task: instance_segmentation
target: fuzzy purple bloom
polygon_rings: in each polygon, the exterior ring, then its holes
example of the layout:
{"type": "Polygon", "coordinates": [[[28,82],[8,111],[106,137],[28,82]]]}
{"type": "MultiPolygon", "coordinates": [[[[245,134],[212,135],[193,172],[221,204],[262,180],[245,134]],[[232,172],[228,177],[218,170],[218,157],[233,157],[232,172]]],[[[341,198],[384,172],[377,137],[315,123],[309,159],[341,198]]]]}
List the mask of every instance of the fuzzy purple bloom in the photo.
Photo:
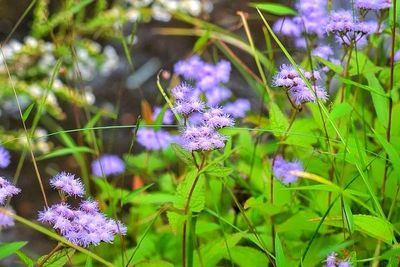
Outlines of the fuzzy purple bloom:
{"type": "Polygon", "coordinates": [[[194,112],[199,112],[203,111],[205,107],[205,103],[199,99],[199,93],[194,88],[189,85],[185,83],[181,83],[181,84],[172,89],[172,94],[176,99],[174,110],[178,113],[183,115],[187,117],[189,115],[194,112]]]}
{"type": "Polygon", "coordinates": [[[122,174],[125,170],[125,165],[122,159],[116,155],[104,154],[96,160],[92,162],[91,167],[93,175],[97,176],[98,177],[122,174]]]}
{"type": "Polygon", "coordinates": [[[226,137],[220,134],[213,128],[206,126],[189,126],[184,129],[181,135],[181,144],[186,150],[191,151],[208,151],[216,149],[223,148],[225,144],[226,137]]]}
{"type": "Polygon", "coordinates": [[[314,85],[316,81],[320,80],[321,76],[319,71],[315,71],[311,72],[302,70],[300,69],[303,75],[308,81],[312,86],[312,90],[310,90],[299,74],[294,68],[293,66],[284,64],[281,67],[279,72],[274,76],[273,83],[274,86],[281,87],[287,89],[291,100],[294,104],[299,105],[309,102],[315,102],[319,100],[323,102],[327,101],[328,97],[327,93],[324,88],[317,85],[314,85]]]}
{"type": "Polygon", "coordinates": [[[351,262],[347,261],[339,261],[337,265],[337,267],[351,267],[351,262]]]}
{"type": "Polygon", "coordinates": [[[4,204],[6,199],[11,196],[16,195],[21,192],[21,190],[13,185],[7,180],[2,177],[0,177],[0,205],[2,205],[4,204]]]}
{"type": "Polygon", "coordinates": [[[336,265],[336,260],[337,254],[334,252],[332,252],[332,253],[328,255],[325,261],[325,267],[335,267],[336,265]]]}
{"type": "Polygon", "coordinates": [[[400,61],[400,50],[399,50],[395,52],[394,57],[394,61],[400,61]]]}
{"type": "Polygon", "coordinates": [[[359,9],[370,10],[380,10],[387,9],[391,7],[391,0],[356,0],[355,5],[355,7],[359,9]]]}
{"type": "Polygon", "coordinates": [[[340,10],[338,11],[334,11],[331,13],[325,26],[325,29],[328,34],[333,34],[339,38],[342,44],[346,44],[349,45],[350,43],[359,41],[363,37],[371,32],[371,28],[369,24],[364,22],[360,22],[355,18],[353,16],[352,12],[347,10],[340,10]]]}
{"type": "Polygon", "coordinates": [[[4,147],[0,146],[0,168],[4,168],[8,167],[11,161],[11,156],[8,150],[7,151],[4,147]]]}
{"type": "Polygon", "coordinates": [[[74,174],[67,173],[65,172],[61,172],[55,176],[51,179],[50,180],[50,185],[54,188],[59,190],[70,196],[77,196],[82,197],[84,194],[84,188],[82,183],[79,178],[75,178],[74,174]]]}
{"type": "Polygon", "coordinates": [[[247,112],[250,110],[251,106],[249,99],[239,98],[235,101],[230,103],[228,103],[223,107],[223,111],[228,114],[232,116],[234,118],[241,118],[245,117],[247,112]]]}
{"type": "Polygon", "coordinates": [[[234,125],[234,121],[233,120],[229,115],[225,114],[223,110],[219,108],[212,108],[203,113],[203,118],[204,124],[208,126],[216,129],[226,127],[230,127],[234,125]]]}
{"type": "Polygon", "coordinates": [[[205,92],[205,95],[207,99],[207,105],[211,107],[214,107],[220,105],[221,103],[222,102],[226,100],[232,96],[232,91],[224,87],[217,86],[205,92]]]}
{"type": "MultiPolygon", "coordinates": [[[[15,225],[14,220],[14,219],[0,210],[0,230],[4,228],[6,228],[11,227],[15,225]]],[[[12,208],[6,207],[5,209],[13,213],[14,213],[14,210],[12,208]]]]}
{"type": "Polygon", "coordinates": [[[157,131],[153,129],[147,128],[140,128],[137,132],[136,141],[148,150],[161,150],[166,148],[172,143],[174,139],[172,135],[168,132],[164,130],[161,129],[157,131]]]}
{"type": "Polygon", "coordinates": [[[286,185],[296,181],[298,180],[298,176],[294,174],[291,173],[291,171],[304,171],[303,167],[301,163],[297,161],[289,162],[284,160],[281,156],[277,156],[274,161],[273,166],[273,173],[276,178],[286,185]]]}

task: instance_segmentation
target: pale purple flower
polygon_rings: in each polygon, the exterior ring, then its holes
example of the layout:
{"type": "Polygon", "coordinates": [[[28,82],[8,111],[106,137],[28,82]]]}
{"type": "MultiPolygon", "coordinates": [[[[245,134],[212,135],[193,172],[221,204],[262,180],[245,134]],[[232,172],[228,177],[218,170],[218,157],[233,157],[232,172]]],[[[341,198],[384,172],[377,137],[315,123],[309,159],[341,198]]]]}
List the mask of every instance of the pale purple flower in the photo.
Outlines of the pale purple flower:
{"type": "Polygon", "coordinates": [[[11,156],[8,150],[7,151],[4,147],[0,146],[0,168],[4,168],[8,167],[11,161],[11,156]]]}
{"type": "Polygon", "coordinates": [[[187,117],[189,115],[194,112],[199,112],[203,111],[205,107],[205,103],[199,99],[199,95],[195,88],[185,83],[181,83],[181,84],[172,89],[172,94],[176,100],[174,110],[179,113],[187,117]]]}
{"type": "Polygon", "coordinates": [[[223,148],[225,144],[226,137],[220,134],[213,128],[206,126],[189,126],[184,129],[181,135],[180,143],[186,150],[191,151],[208,151],[216,149],[223,148]]]}
{"type": "MultiPolygon", "coordinates": [[[[14,219],[5,213],[0,209],[0,230],[6,228],[11,227],[15,225],[14,220],[14,219]]],[[[8,207],[3,208],[9,211],[9,212],[14,213],[14,211],[13,209],[9,207],[8,207]]]]}
{"type": "Polygon", "coordinates": [[[324,59],[329,59],[334,56],[334,52],[330,46],[326,45],[321,45],[317,47],[311,52],[312,54],[312,55],[320,57],[324,59]]]}
{"type": "Polygon", "coordinates": [[[235,101],[230,103],[228,103],[223,107],[223,111],[228,114],[232,116],[234,118],[241,118],[245,117],[246,113],[250,110],[251,106],[249,99],[239,98],[235,101]]]}
{"type": "Polygon", "coordinates": [[[54,188],[59,190],[70,196],[77,196],[82,197],[84,194],[84,188],[82,183],[79,178],[75,178],[74,174],[67,173],[65,172],[61,172],[55,176],[51,179],[50,180],[50,185],[54,188]]]}
{"type": "Polygon", "coordinates": [[[10,197],[14,195],[16,195],[21,192],[21,190],[13,185],[7,180],[2,177],[0,177],[0,205],[3,205],[8,197],[10,197]]]}
{"type": "Polygon", "coordinates": [[[228,99],[232,96],[232,91],[224,87],[216,86],[218,87],[215,87],[206,91],[205,94],[205,95],[207,99],[207,105],[211,107],[214,107],[220,105],[220,103],[228,99]]]}
{"type": "Polygon", "coordinates": [[[80,210],[89,214],[97,214],[95,213],[99,212],[99,205],[97,201],[91,200],[83,200],[79,205],[79,210],[80,210]]]}
{"type": "Polygon", "coordinates": [[[224,113],[224,111],[220,108],[212,108],[203,113],[203,118],[204,124],[208,126],[216,129],[219,128],[227,127],[231,127],[235,124],[234,123],[233,119],[228,115],[224,113]]]}
{"type": "MultiPolygon", "coordinates": [[[[164,124],[173,124],[174,120],[174,116],[171,110],[170,109],[166,109],[163,115],[162,122],[164,124]]],[[[160,114],[162,110],[162,108],[157,106],[153,108],[155,109],[154,110],[152,116],[153,121],[155,121],[160,114]]]]}
{"type": "Polygon", "coordinates": [[[296,5],[299,15],[299,16],[293,18],[293,21],[303,28],[303,31],[308,34],[313,34],[322,39],[324,33],[324,29],[320,26],[325,23],[327,15],[327,8],[325,0],[299,0],[296,5]]]}
{"type": "Polygon", "coordinates": [[[337,267],[351,267],[351,262],[347,261],[339,261],[337,265],[337,267]]]}
{"type": "Polygon", "coordinates": [[[371,31],[370,25],[367,23],[358,21],[353,15],[351,11],[347,10],[341,10],[337,11],[334,11],[331,13],[325,26],[325,29],[328,34],[333,34],[340,39],[342,44],[348,44],[359,41],[362,37],[370,33],[371,31]]]}
{"type": "Polygon", "coordinates": [[[186,79],[189,80],[195,80],[198,76],[199,71],[203,68],[204,63],[197,54],[183,61],[179,61],[175,64],[174,68],[174,72],[182,76],[186,79]]]}
{"type": "Polygon", "coordinates": [[[400,51],[399,49],[396,53],[395,51],[394,57],[394,61],[400,61],[400,51]]]}
{"type": "Polygon", "coordinates": [[[312,92],[308,87],[304,86],[295,86],[297,87],[293,87],[289,90],[289,94],[292,100],[296,105],[300,105],[304,103],[311,102],[317,102],[317,99],[323,102],[327,101],[328,97],[327,93],[324,88],[317,86],[312,86],[312,92]]]}
{"type": "Polygon", "coordinates": [[[143,146],[147,150],[161,150],[166,148],[174,141],[174,137],[168,132],[162,129],[156,130],[149,128],[139,128],[137,132],[136,141],[143,146]]]}
{"type": "Polygon", "coordinates": [[[293,37],[300,37],[302,33],[301,27],[290,18],[286,17],[285,18],[281,18],[276,21],[273,26],[273,29],[275,33],[286,36],[293,37]]]}
{"type": "Polygon", "coordinates": [[[281,156],[277,156],[274,161],[273,164],[273,173],[276,178],[286,185],[297,181],[298,180],[298,176],[296,175],[291,173],[291,171],[304,171],[303,167],[301,163],[297,161],[289,162],[284,160],[281,156]]]}
{"type": "Polygon", "coordinates": [[[378,10],[387,9],[391,7],[391,0],[356,0],[355,5],[355,7],[359,9],[372,10],[378,10]]]}
{"type": "Polygon", "coordinates": [[[106,154],[105,154],[101,156],[96,160],[92,162],[91,167],[93,175],[97,176],[98,177],[114,175],[118,175],[124,173],[125,169],[125,165],[122,159],[116,155],[106,154]]]}
{"type": "Polygon", "coordinates": [[[337,253],[333,252],[332,253],[328,255],[325,261],[325,267],[336,267],[336,261],[337,253]]]}

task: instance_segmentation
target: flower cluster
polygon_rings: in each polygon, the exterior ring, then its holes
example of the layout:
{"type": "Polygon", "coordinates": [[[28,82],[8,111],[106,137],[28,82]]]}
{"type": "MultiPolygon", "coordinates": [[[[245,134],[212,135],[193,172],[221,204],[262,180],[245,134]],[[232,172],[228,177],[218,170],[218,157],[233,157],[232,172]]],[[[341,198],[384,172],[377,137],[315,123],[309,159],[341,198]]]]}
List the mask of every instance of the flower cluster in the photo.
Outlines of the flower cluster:
{"type": "Polygon", "coordinates": [[[314,35],[319,38],[323,37],[324,33],[323,28],[320,26],[325,23],[327,15],[326,6],[326,1],[322,0],[299,0],[296,5],[297,10],[299,15],[292,18],[285,17],[277,20],[273,26],[273,30],[277,33],[294,38],[295,38],[295,45],[298,47],[305,48],[306,46],[305,35],[314,35]]]}
{"type": "Polygon", "coordinates": [[[7,151],[4,147],[0,146],[0,168],[4,168],[8,167],[11,161],[11,156],[8,150],[7,151]]]}
{"type": "Polygon", "coordinates": [[[182,130],[179,142],[187,151],[208,151],[224,147],[225,136],[221,135],[217,130],[224,127],[229,127],[234,125],[233,119],[220,108],[207,108],[206,104],[193,96],[194,88],[187,84],[183,83],[172,89],[172,94],[176,100],[175,105],[175,111],[184,116],[186,123],[184,129],[182,130]],[[199,116],[199,119],[186,121],[193,112],[199,116]],[[200,103],[195,106],[201,106],[201,108],[193,108],[193,103],[200,103]],[[187,108],[182,108],[181,105],[187,105],[187,108]]]}
{"type": "Polygon", "coordinates": [[[50,185],[54,188],[63,192],[69,196],[75,196],[82,197],[84,194],[84,188],[82,182],[77,177],[76,179],[74,174],[67,173],[65,172],[61,172],[55,176],[51,179],[50,180],[50,185]]]}
{"type": "Polygon", "coordinates": [[[148,128],[140,128],[137,132],[136,140],[147,150],[161,150],[166,148],[173,142],[174,138],[170,133],[162,129],[156,130],[148,128]]]}
{"type": "MultiPolygon", "coordinates": [[[[195,55],[183,61],[177,62],[174,67],[174,72],[189,81],[193,82],[195,89],[192,89],[191,94],[196,100],[200,94],[204,94],[208,106],[214,107],[228,105],[232,102],[228,101],[232,94],[231,90],[222,85],[230,80],[231,66],[229,62],[225,60],[218,61],[215,65],[202,61],[200,57],[195,55]]],[[[234,118],[244,117],[246,113],[250,108],[250,104],[249,100],[241,98],[236,99],[243,104],[235,106],[242,109],[231,114],[234,118]],[[244,101],[247,103],[243,105],[244,101]]],[[[178,94],[177,100],[180,101],[178,94]]],[[[228,109],[228,114],[229,112],[231,109],[228,109]]],[[[177,90],[182,90],[178,88],[177,90]]]]}
{"type": "MultiPolygon", "coordinates": [[[[90,245],[97,245],[101,242],[106,242],[110,243],[113,241],[116,234],[126,235],[127,229],[121,222],[108,218],[100,212],[98,202],[91,200],[82,200],[77,208],[73,208],[68,204],[64,202],[57,204],[55,204],[39,212],[38,219],[41,222],[50,224],[56,230],[68,240],[74,244],[86,247],[90,245]]],[[[57,175],[51,181],[52,186],[69,196],[71,192],[71,185],[81,185],[80,181],[72,175],[68,175],[64,172],[57,175]],[[57,182],[57,186],[53,185],[57,182]]],[[[83,191],[83,186],[80,187],[83,191]]]]}
{"type": "Polygon", "coordinates": [[[105,154],[104,154],[96,160],[92,162],[91,166],[92,172],[92,174],[98,177],[108,176],[113,175],[117,175],[122,174],[125,170],[125,165],[122,159],[115,155],[105,154]]]}
{"type": "Polygon", "coordinates": [[[17,194],[20,193],[21,190],[13,185],[7,180],[2,177],[0,177],[0,205],[4,205],[5,202],[7,198],[17,194]]]}
{"type": "Polygon", "coordinates": [[[338,37],[342,44],[346,44],[348,45],[353,42],[357,42],[364,36],[370,33],[371,28],[369,23],[361,22],[356,19],[353,15],[351,11],[345,10],[341,10],[337,11],[334,11],[331,13],[325,26],[325,30],[329,35],[331,33],[338,37]]]}
{"type": "Polygon", "coordinates": [[[292,102],[296,105],[300,105],[307,102],[316,102],[318,98],[318,100],[325,102],[328,98],[327,93],[324,88],[319,86],[314,83],[322,78],[318,71],[309,72],[309,71],[300,70],[304,76],[308,81],[311,84],[312,90],[309,89],[304,81],[301,77],[299,73],[295,70],[293,66],[284,64],[280,67],[280,71],[274,76],[273,84],[277,87],[282,87],[286,89],[289,95],[292,102]]]}
{"type": "Polygon", "coordinates": [[[286,185],[297,181],[298,177],[294,174],[291,173],[291,171],[304,171],[303,167],[301,163],[297,161],[289,162],[284,160],[281,156],[278,156],[274,159],[273,164],[273,173],[276,178],[286,185]]]}
{"type": "Polygon", "coordinates": [[[391,7],[391,0],[356,0],[355,5],[355,7],[359,9],[370,10],[382,10],[387,9],[391,7]]]}
{"type": "Polygon", "coordinates": [[[333,252],[332,253],[328,255],[325,261],[325,267],[350,267],[352,263],[347,260],[338,260],[337,257],[337,253],[333,252]]]}

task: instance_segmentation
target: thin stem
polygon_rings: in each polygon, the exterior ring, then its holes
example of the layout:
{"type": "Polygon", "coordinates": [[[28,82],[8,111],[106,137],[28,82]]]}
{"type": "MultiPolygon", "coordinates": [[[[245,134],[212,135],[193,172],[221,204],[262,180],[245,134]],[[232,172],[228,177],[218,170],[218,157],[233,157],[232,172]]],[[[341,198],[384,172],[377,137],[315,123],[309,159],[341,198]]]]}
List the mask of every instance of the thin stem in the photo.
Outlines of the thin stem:
{"type": "Polygon", "coordinates": [[[58,243],[54,249],[48,254],[46,255],[40,263],[38,263],[38,266],[41,267],[48,261],[46,260],[49,260],[52,255],[58,251],[63,247],[63,244],[62,243],[58,243]]]}

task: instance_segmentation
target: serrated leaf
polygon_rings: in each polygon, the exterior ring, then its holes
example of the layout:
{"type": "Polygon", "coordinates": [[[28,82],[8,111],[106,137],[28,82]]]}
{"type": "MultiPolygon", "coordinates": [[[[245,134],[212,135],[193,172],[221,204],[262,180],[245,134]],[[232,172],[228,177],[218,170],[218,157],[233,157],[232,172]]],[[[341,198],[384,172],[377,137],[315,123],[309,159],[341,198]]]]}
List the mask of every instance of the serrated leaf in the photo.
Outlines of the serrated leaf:
{"type": "Polygon", "coordinates": [[[0,260],[5,258],[15,253],[21,248],[27,244],[27,242],[25,241],[20,241],[16,242],[6,243],[0,244],[0,260]]]}
{"type": "Polygon", "coordinates": [[[194,189],[191,195],[189,206],[188,205],[188,210],[192,212],[199,212],[203,210],[205,205],[205,200],[204,177],[198,177],[197,170],[193,170],[188,173],[178,186],[176,190],[176,199],[174,205],[176,208],[184,210],[186,206],[189,199],[189,195],[191,191],[194,185],[194,189]]]}
{"type": "Polygon", "coordinates": [[[177,234],[178,232],[182,230],[183,224],[185,220],[185,216],[176,212],[168,211],[167,214],[168,221],[173,233],[177,234]]]}
{"type": "Polygon", "coordinates": [[[75,252],[75,249],[69,248],[64,248],[58,251],[57,251],[52,255],[44,262],[43,261],[48,256],[46,255],[43,256],[38,259],[37,264],[44,267],[60,267],[64,266],[67,262],[69,262],[71,258],[75,252]]]}
{"type": "Polygon", "coordinates": [[[171,144],[171,146],[173,150],[175,153],[175,155],[187,165],[193,165],[192,158],[192,154],[185,150],[180,146],[177,144],[171,144]]]}
{"type": "Polygon", "coordinates": [[[279,136],[283,135],[284,133],[287,129],[289,124],[287,119],[278,106],[278,105],[273,102],[270,102],[269,106],[270,118],[270,123],[271,127],[274,131],[274,135],[279,136]]]}
{"type": "Polygon", "coordinates": [[[287,6],[281,4],[273,3],[251,3],[250,6],[255,7],[259,9],[267,12],[272,14],[279,15],[297,15],[297,13],[291,8],[287,6]]]}
{"type": "Polygon", "coordinates": [[[225,177],[229,176],[232,172],[233,171],[232,168],[228,167],[221,166],[217,165],[210,165],[205,168],[204,173],[209,176],[218,177],[225,177]]]}

